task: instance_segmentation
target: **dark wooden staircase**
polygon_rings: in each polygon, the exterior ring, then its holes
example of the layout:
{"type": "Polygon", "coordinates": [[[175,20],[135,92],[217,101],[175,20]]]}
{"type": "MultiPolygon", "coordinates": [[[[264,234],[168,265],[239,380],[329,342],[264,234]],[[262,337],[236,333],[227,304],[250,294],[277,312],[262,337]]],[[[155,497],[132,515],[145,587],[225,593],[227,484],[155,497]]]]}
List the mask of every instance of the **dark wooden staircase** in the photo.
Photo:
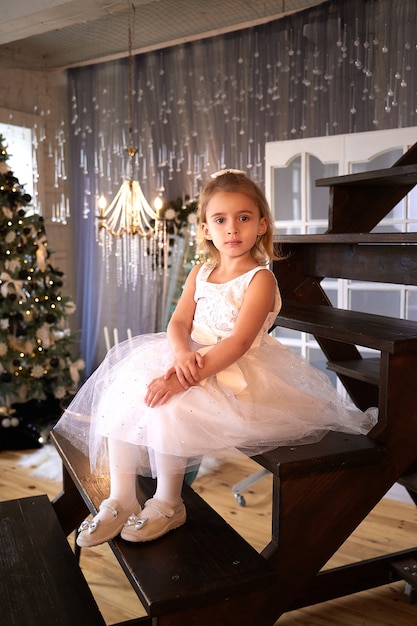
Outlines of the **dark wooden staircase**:
{"type": "Polygon", "coordinates": [[[313,334],[328,360],[328,368],[336,372],[354,403],[363,410],[374,405],[379,409],[378,423],[368,436],[344,437],[332,432],[314,446],[297,447],[294,453],[303,457],[289,463],[282,448],[256,459],[274,473],[277,506],[274,510],[274,530],[272,543],[263,553],[277,571],[276,616],[291,609],[388,583],[399,576],[398,562],[417,558],[417,549],[414,545],[405,554],[384,555],[377,559],[334,570],[320,571],[328,560],[395,482],[400,481],[412,491],[415,485],[408,482],[407,473],[417,460],[417,406],[414,390],[417,380],[417,322],[333,308],[321,284],[324,277],[345,278],[362,281],[417,285],[417,233],[370,233],[417,182],[417,143],[392,168],[317,181],[317,185],[330,186],[329,228],[324,235],[281,236],[277,242],[286,259],[273,263],[282,294],[283,306],[275,324],[313,334]],[[363,358],[356,346],[364,346],[377,351],[379,357],[363,358]],[[335,438],[342,448],[349,440],[355,448],[354,452],[336,450],[335,438]],[[326,445],[330,448],[327,457],[323,450],[326,445]],[[318,459],[313,453],[317,446],[318,459]]]}
{"type": "MultiPolygon", "coordinates": [[[[260,557],[188,487],[184,492],[190,515],[186,525],[153,544],[133,546],[117,539],[111,544],[120,563],[147,610],[149,616],[130,623],[157,626],[271,626],[287,611],[405,578],[417,563],[417,547],[339,568],[322,568],[396,481],[401,481],[414,495],[417,491],[417,322],[334,308],[320,284],[325,277],[417,285],[417,233],[370,233],[417,182],[417,143],[390,169],[317,181],[330,188],[329,228],[323,235],[281,236],[276,242],[286,259],[273,263],[284,304],[275,324],[313,334],[328,360],[328,368],[336,372],[354,403],[363,410],[378,406],[379,422],[367,436],[330,432],[318,443],[277,449],[256,457],[258,463],[273,473],[273,512],[271,539],[260,557]],[[363,358],[357,346],[374,349],[373,358],[363,358]],[[164,562],[167,576],[163,580],[164,562]]],[[[88,461],[55,433],[55,443],[64,461],[64,491],[54,504],[59,519],[68,534],[83,518],[87,510],[95,511],[108,486],[89,474],[88,461]]]]}

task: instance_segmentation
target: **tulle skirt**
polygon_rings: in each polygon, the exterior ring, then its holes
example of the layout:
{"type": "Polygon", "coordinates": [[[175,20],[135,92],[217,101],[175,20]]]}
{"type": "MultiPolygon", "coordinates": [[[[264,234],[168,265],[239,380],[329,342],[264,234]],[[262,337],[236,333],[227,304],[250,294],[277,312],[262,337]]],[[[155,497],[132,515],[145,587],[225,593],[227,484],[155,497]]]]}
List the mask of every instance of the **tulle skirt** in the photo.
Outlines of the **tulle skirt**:
{"type": "MultiPolygon", "coordinates": [[[[144,402],[147,385],[154,378],[164,374],[175,361],[165,332],[138,336],[113,347],[99,367],[83,385],[55,428],[89,457],[93,471],[108,472],[108,441],[116,441],[120,451],[125,446],[126,454],[119,454],[120,471],[156,476],[158,455],[168,455],[177,460],[180,467],[194,467],[204,455],[224,457],[228,449],[239,449],[250,456],[283,445],[318,442],[329,430],[366,435],[376,422],[376,410],[364,412],[348,407],[327,377],[277,340],[266,335],[259,346],[251,349],[230,368],[174,396],[165,405],[149,408],[144,402]]],[[[194,351],[203,347],[192,342],[194,351]]]]}

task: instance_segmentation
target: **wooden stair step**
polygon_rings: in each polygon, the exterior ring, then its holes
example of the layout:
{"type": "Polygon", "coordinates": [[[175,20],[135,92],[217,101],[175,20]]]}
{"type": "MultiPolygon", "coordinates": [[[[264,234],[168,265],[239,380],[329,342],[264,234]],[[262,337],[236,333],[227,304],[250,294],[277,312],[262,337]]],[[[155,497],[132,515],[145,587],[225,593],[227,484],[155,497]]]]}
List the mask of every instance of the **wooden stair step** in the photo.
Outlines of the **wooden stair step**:
{"type": "Polygon", "coordinates": [[[296,302],[286,302],[283,306],[275,321],[275,325],[306,332],[318,337],[326,338],[349,344],[358,345],[390,353],[411,352],[417,351],[417,322],[408,320],[400,319],[325,306],[320,305],[316,306],[306,305],[296,302]]]}
{"type": "Polygon", "coordinates": [[[303,589],[294,604],[292,610],[361,592],[367,589],[390,584],[396,580],[403,580],[402,572],[394,568],[393,564],[403,563],[408,560],[415,560],[417,556],[417,549],[413,549],[379,556],[333,568],[321,570],[309,586],[303,589]]]}
{"type": "MultiPolygon", "coordinates": [[[[291,266],[298,272],[298,280],[305,281],[307,275],[309,279],[320,280],[327,278],[341,278],[365,282],[417,285],[417,248],[416,241],[405,244],[402,238],[396,242],[391,241],[385,245],[381,245],[381,241],[354,242],[349,240],[337,239],[338,235],[324,235],[317,239],[309,239],[308,235],[305,241],[284,238],[279,242],[281,254],[285,257],[284,266],[287,272],[294,255],[303,256],[299,261],[299,265],[291,266]]],[[[292,277],[297,280],[296,275],[292,277]]]]}
{"type": "Polygon", "coordinates": [[[411,585],[417,592],[417,560],[414,558],[407,558],[400,560],[391,562],[391,566],[395,573],[402,579],[411,585]]]}
{"type": "MultiPolygon", "coordinates": [[[[134,589],[150,616],[158,616],[195,607],[201,607],[230,598],[250,594],[273,584],[275,575],[271,565],[189,486],[184,484],[183,497],[187,510],[187,522],[181,527],[155,541],[135,544],[116,538],[109,544],[134,589]]],[[[58,433],[52,431],[52,439],[63,461],[66,470],[79,491],[79,495],[92,513],[96,512],[102,499],[107,496],[108,481],[90,474],[89,460],[58,433]]],[[[140,478],[140,489],[145,500],[153,495],[155,487],[154,480],[140,478]]],[[[57,504],[63,516],[67,508],[74,509],[73,495],[68,506],[57,504]]],[[[83,518],[83,510],[80,506],[80,522],[83,518]]]]}
{"type": "Polygon", "coordinates": [[[316,181],[316,186],[330,186],[329,225],[328,232],[338,233],[349,232],[371,232],[389,213],[413,188],[417,181],[417,166],[416,162],[417,150],[417,144],[415,144],[390,168],[376,170],[316,181]]]}
{"type": "Polygon", "coordinates": [[[55,624],[61,626],[105,626],[105,622],[65,536],[49,499],[45,495],[0,502],[0,616],[0,622],[12,626],[43,626],[55,624]]]}
{"type": "Polygon", "coordinates": [[[417,473],[405,473],[398,481],[398,483],[405,487],[408,490],[416,494],[417,494],[417,473]]]}
{"type": "MultiPolygon", "coordinates": [[[[184,484],[183,497],[187,510],[187,520],[186,524],[156,541],[142,544],[129,544],[118,538],[114,540],[115,551],[120,563],[122,558],[134,575],[135,588],[145,607],[151,616],[162,615],[172,611],[204,606],[213,602],[247,594],[267,587],[274,582],[275,576],[271,567],[263,557],[257,552],[218,514],[199,496],[188,486],[184,484]]],[[[153,494],[154,488],[149,481],[140,479],[141,491],[149,498],[153,494]]]]}
{"type": "Polygon", "coordinates": [[[410,164],[408,165],[399,165],[377,170],[362,172],[358,173],[326,178],[316,180],[316,186],[324,186],[328,187],[341,186],[353,186],[357,187],[364,186],[368,186],[407,185],[412,185],[417,183],[417,164],[410,164]]]}
{"type": "Polygon", "coordinates": [[[341,376],[345,376],[373,384],[374,385],[378,385],[380,380],[380,357],[369,357],[351,360],[341,361],[329,361],[327,364],[327,369],[335,372],[341,376]]]}
{"type": "Polygon", "coordinates": [[[368,282],[417,285],[417,245],[393,244],[381,247],[380,242],[375,244],[357,245],[346,243],[304,245],[303,271],[312,277],[321,279],[326,277],[341,278],[368,282]]]}
{"type": "Polygon", "coordinates": [[[283,446],[253,457],[262,466],[281,478],[298,476],[333,471],[338,467],[353,467],[371,465],[381,462],[385,457],[387,449],[368,436],[362,435],[356,435],[330,431],[319,442],[307,444],[290,446],[283,446]]]}
{"type": "Polygon", "coordinates": [[[323,232],[325,233],[305,234],[280,234],[274,236],[274,243],[277,245],[284,243],[303,244],[342,244],[346,243],[353,244],[382,244],[413,244],[417,243],[417,232],[376,232],[368,233],[359,232],[337,233],[323,232]]]}

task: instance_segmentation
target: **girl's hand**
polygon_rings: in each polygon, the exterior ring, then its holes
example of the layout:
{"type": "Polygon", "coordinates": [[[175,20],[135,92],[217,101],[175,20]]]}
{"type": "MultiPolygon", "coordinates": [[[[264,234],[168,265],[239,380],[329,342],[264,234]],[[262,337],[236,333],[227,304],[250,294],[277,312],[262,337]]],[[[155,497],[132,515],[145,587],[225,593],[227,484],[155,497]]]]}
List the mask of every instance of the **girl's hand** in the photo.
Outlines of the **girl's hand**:
{"type": "Polygon", "coordinates": [[[183,353],[180,357],[175,360],[174,364],[166,373],[164,378],[167,380],[175,373],[177,378],[183,389],[187,389],[191,386],[198,384],[201,378],[199,370],[203,367],[204,361],[204,357],[198,352],[187,351],[183,353]]]}
{"type": "Polygon", "coordinates": [[[183,387],[180,383],[174,371],[174,373],[166,379],[166,375],[154,379],[147,385],[147,392],[145,396],[145,404],[152,408],[156,406],[165,404],[171,397],[180,392],[184,391],[183,387]]]}

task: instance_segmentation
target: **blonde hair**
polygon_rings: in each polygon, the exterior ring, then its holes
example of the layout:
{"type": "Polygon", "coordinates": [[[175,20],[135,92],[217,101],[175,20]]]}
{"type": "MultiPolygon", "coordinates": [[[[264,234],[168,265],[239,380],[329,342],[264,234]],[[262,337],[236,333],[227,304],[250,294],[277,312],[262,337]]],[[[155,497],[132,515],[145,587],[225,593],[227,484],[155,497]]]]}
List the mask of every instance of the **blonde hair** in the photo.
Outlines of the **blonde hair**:
{"type": "Polygon", "coordinates": [[[258,236],[255,244],[251,251],[252,256],[257,263],[261,265],[266,265],[271,261],[277,258],[274,252],[273,237],[273,219],[272,214],[264,193],[257,184],[256,184],[243,173],[229,170],[225,170],[217,175],[205,184],[200,193],[198,207],[198,221],[199,225],[198,240],[200,251],[205,258],[215,263],[219,262],[220,256],[212,241],[205,238],[202,228],[202,224],[207,222],[207,208],[208,204],[215,194],[219,192],[242,193],[251,199],[259,209],[261,218],[265,218],[267,223],[267,228],[264,234],[258,236]]]}

